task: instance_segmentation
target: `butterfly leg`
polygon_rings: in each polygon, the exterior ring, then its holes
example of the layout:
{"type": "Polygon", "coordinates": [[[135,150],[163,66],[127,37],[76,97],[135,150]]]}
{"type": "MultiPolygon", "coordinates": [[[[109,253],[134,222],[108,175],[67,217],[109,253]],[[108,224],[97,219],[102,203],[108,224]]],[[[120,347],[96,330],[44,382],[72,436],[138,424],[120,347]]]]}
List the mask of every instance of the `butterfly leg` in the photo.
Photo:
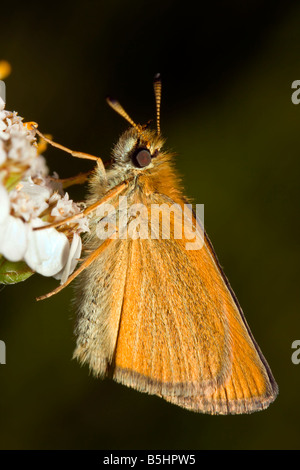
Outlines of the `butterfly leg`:
{"type": "Polygon", "coordinates": [[[129,180],[127,180],[117,185],[109,191],[107,193],[103,198],[85,209],[81,212],[54,223],[40,227],[33,228],[36,230],[44,230],[50,228],[55,228],[74,221],[74,224],[78,218],[84,217],[102,205],[120,194],[127,188],[129,184],[129,180]]]}
{"type": "Polygon", "coordinates": [[[60,178],[48,177],[51,181],[61,183],[64,189],[74,185],[81,184],[85,183],[91,173],[91,171],[87,171],[89,172],[79,173],[78,175],[66,178],[60,178]]]}
{"type": "Polygon", "coordinates": [[[42,300],[50,297],[58,293],[68,285],[85,269],[106,249],[113,240],[109,238],[110,239],[107,239],[95,250],[83,261],[81,265],[67,280],[67,281],[52,291],[44,295],[37,298],[36,300],[42,300]]]}
{"type": "Polygon", "coordinates": [[[86,159],[92,160],[97,162],[98,168],[101,170],[103,178],[106,179],[106,171],[103,163],[101,158],[96,156],[92,155],[82,152],[74,151],[62,145],[55,142],[40,132],[37,128],[38,124],[31,122],[33,123],[27,123],[27,127],[32,128],[30,129],[35,129],[36,133],[46,142],[50,144],[50,145],[66,152],[77,158],[86,159]]]}

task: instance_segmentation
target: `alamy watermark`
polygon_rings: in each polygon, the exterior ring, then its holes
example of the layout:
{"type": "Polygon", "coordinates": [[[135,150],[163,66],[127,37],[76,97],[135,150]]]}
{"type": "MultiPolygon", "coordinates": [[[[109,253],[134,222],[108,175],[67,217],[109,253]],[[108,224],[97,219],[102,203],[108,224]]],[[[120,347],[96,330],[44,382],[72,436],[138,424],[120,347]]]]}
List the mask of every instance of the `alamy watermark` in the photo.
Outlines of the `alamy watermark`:
{"type": "Polygon", "coordinates": [[[140,203],[131,203],[126,196],[120,196],[117,210],[113,204],[107,203],[99,206],[96,212],[97,224],[96,229],[96,233],[99,239],[103,240],[110,239],[161,239],[166,239],[183,240],[185,245],[185,250],[197,250],[201,249],[204,243],[204,204],[196,204],[194,211],[192,205],[188,204],[181,205],[176,203],[170,204],[165,203],[159,204],[154,203],[147,205],[140,203]]]}
{"type": "Polygon", "coordinates": [[[291,346],[292,349],[295,349],[291,356],[291,360],[293,364],[298,365],[300,362],[300,340],[294,340],[291,346]]]}
{"type": "Polygon", "coordinates": [[[300,102],[300,80],[296,80],[292,82],[291,88],[296,90],[292,93],[291,97],[291,100],[293,104],[298,105],[300,102]]]}
{"type": "Polygon", "coordinates": [[[4,341],[0,340],[0,364],[6,364],[6,345],[4,341]]]}
{"type": "Polygon", "coordinates": [[[6,104],[6,89],[5,82],[1,80],[0,81],[0,98],[2,98],[2,99],[6,104]]]}

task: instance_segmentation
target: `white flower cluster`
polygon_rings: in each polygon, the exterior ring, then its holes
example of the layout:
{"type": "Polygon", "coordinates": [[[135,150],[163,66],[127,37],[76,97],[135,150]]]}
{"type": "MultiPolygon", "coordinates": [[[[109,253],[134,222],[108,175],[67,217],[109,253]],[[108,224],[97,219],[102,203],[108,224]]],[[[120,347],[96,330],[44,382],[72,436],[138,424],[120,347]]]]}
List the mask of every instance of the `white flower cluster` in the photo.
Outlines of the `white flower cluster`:
{"type": "Polygon", "coordinates": [[[64,283],[75,268],[82,249],[80,233],[89,231],[87,218],[82,217],[71,222],[62,229],[51,228],[37,231],[32,229],[62,220],[80,212],[80,207],[70,199],[68,193],[63,193],[62,186],[53,178],[48,178],[48,169],[44,159],[39,153],[39,148],[36,142],[35,131],[31,126],[27,126],[15,112],[6,111],[3,101],[0,97],[0,254],[10,261],[15,262],[24,260],[32,270],[46,276],[52,276],[64,283]]]}

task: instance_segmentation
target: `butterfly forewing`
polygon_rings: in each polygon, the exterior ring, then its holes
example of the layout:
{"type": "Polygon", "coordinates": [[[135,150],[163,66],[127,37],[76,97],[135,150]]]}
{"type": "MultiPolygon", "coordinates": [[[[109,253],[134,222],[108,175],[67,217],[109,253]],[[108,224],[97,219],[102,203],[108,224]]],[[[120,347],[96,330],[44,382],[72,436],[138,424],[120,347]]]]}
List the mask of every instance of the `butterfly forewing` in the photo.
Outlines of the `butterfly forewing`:
{"type": "MultiPolygon", "coordinates": [[[[172,402],[195,411],[215,413],[229,413],[250,412],[265,406],[275,398],[276,390],[269,369],[252,339],[242,314],[236,303],[213,255],[211,245],[206,242],[201,250],[186,250],[183,245],[188,241],[184,238],[180,240],[172,238],[168,240],[134,240],[131,244],[126,286],[130,291],[130,295],[125,295],[115,353],[114,370],[114,379],[145,392],[157,394],[172,402]]],[[[166,198],[161,196],[161,204],[166,203],[166,198]]]]}
{"type": "MultiPolygon", "coordinates": [[[[185,202],[177,177],[170,164],[170,154],[160,154],[155,160],[153,167],[138,175],[130,184],[127,191],[129,217],[127,223],[119,229],[118,235],[100,257],[82,275],[78,288],[79,314],[77,329],[77,347],[74,354],[81,362],[88,363],[96,375],[109,375],[117,381],[141,391],[160,396],[173,403],[191,410],[212,413],[245,413],[264,408],[276,398],[277,387],[267,363],[255,342],[239,305],[219,264],[211,244],[190,208],[186,209],[185,202]],[[187,218],[197,230],[194,236],[198,249],[188,249],[191,239],[182,228],[184,210],[188,211],[187,218]],[[138,218],[130,212],[135,204],[147,209],[146,213],[141,210],[138,218]],[[150,214],[152,207],[159,208],[160,215],[154,224],[150,214]],[[170,234],[164,224],[164,215],[170,222],[170,234]],[[135,235],[138,226],[140,236],[135,235]],[[170,214],[170,205],[174,209],[170,214]]],[[[94,249],[101,243],[93,232],[86,241],[89,248],[94,249]]]]}

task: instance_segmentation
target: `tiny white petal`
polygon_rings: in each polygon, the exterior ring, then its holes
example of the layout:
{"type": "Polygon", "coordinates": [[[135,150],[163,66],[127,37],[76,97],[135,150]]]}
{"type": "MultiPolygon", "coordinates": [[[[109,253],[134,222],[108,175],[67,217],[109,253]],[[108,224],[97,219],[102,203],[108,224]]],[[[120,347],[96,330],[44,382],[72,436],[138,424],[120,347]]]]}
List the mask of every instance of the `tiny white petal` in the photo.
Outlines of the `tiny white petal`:
{"type": "Polygon", "coordinates": [[[76,229],[76,233],[80,234],[78,233],[90,232],[89,223],[89,219],[86,217],[81,217],[83,218],[79,218],[76,222],[78,225],[76,229]]]}
{"type": "Polygon", "coordinates": [[[36,184],[29,180],[30,181],[22,181],[20,184],[21,191],[29,196],[30,199],[34,200],[37,205],[43,204],[49,198],[51,194],[51,190],[47,187],[36,184]]]}
{"type": "MultiPolygon", "coordinates": [[[[35,271],[45,276],[53,276],[59,272],[60,272],[67,262],[69,254],[69,243],[67,238],[63,233],[59,232],[53,228],[49,228],[41,231],[30,231],[28,237],[28,246],[24,258],[29,267],[35,271]]],[[[37,218],[32,220],[32,226],[35,227],[46,225],[41,219],[37,218]]]]}
{"type": "Polygon", "coordinates": [[[42,185],[36,184],[32,181],[30,176],[27,181],[22,181],[18,184],[16,188],[9,192],[11,204],[15,212],[15,214],[23,218],[27,222],[34,218],[39,217],[49,206],[48,201],[51,193],[51,189],[42,185]]]}
{"type": "MultiPolygon", "coordinates": [[[[7,154],[5,150],[4,149],[4,144],[2,140],[0,140],[0,165],[3,165],[3,162],[4,164],[7,158],[7,154]]],[[[3,121],[0,121],[0,132],[1,130],[1,122],[3,121]]]]}
{"type": "Polygon", "coordinates": [[[0,182],[0,224],[2,224],[8,216],[10,212],[10,203],[8,194],[6,189],[0,182]]]}
{"type": "Polygon", "coordinates": [[[0,139],[3,141],[8,141],[10,137],[9,133],[5,132],[1,132],[0,135],[0,139]]]}
{"type": "Polygon", "coordinates": [[[71,263],[70,264],[70,270],[69,274],[70,274],[74,271],[79,259],[81,255],[82,247],[82,242],[81,238],[78,234],[74,233],[71,247],[72,251],[71,263]]]}
{"type": "Polygon", "coordinates": [[[27,174],[32,176],[39,175],[43,176],[44,177],[48,175],[49,170],[47,166],[45,158],[41,155],[37,155],[33,160],[29,169],[28,168],[27,174]]]}
{"type": "Polygon", "coordinates": [[[55,207],[51,210],[51,215],[57,219],[55,220],[60,220],[64,218],[66,218],[79,213],[80,209],[78,205],[71,200],[70,201],[68,193],[65,193],[63,197],[58,200],[55,207]]]}
{"type": "Polygon", "coordinates": [[[28,237],[28,226],[20,219],[9,215],[3,222],[0,226],[0,252],[4,257],[10,261],[14,262],[22,260],[25,253],[27,247],[28,237]]]}
{"type": "Polygon", "coordinates": [[[74,270],[77,264],[81,254],[82,247],[82,243],[81,238],[78,234],[74,233],[70,249],[68,260],[65,266],[58,274],[54,276],[56,280],[57,279],[61,279],[61,284],[64,284],[67,280],[69,276],[74,270]]]}
{"type": "Polygon", "coordinates": [[[59,193],[58,192],[54,192],[49,199],[49,205],[51,205],[55,203],[59,200],[60,200],[61,197],[59,193]]]}

